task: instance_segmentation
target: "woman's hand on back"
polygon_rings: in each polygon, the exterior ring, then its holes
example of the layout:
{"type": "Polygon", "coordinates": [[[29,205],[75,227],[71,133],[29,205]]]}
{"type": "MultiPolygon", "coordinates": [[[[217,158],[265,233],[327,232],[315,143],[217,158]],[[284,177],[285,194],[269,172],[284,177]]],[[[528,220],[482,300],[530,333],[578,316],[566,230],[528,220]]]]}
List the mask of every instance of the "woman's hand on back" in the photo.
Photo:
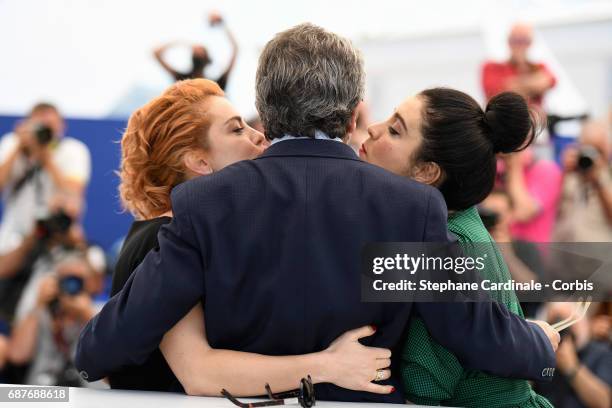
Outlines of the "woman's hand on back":
{"type": "Polygon", "coordinates": [[[380,394],[388,394],[394,392],[394,387],[389,385],[382,385],[372,382],[376,379],[378,370],[382,370],[377,379],[379,381],[388,379],[391,375],[390,367],[391,363],[391,353],[389,349],[363,346],[358,339],[375,335],[376,329],[372,326],[364,326],[345,333],[339,337],[322,353],[325,363],[325,371],[324,382],[329,382],[341,387],[358,391],[365,391],[380,394]]]}

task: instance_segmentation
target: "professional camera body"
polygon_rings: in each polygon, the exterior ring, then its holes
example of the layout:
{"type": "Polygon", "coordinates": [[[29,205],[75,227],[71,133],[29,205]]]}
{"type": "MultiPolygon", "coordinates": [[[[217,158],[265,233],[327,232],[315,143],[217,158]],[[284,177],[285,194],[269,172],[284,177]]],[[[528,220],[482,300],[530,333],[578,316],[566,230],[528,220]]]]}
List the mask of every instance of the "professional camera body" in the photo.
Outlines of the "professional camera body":
{"type": "Polygon", "coordinates": [[[53,140],[54,136],[53,130],[49,127],[43,124],[35,123],[33,132],[37,142],[41,146],[45,146],[49,144],[53,140]]]}
{"type": "Polygon", "coordinates": [[[38,220],[36,226],[37,236],[44,241],[56,235],[65,235],[70,228],[73,222],[72,218],[61,209],[56,212],[47,218],[38,220]]]}

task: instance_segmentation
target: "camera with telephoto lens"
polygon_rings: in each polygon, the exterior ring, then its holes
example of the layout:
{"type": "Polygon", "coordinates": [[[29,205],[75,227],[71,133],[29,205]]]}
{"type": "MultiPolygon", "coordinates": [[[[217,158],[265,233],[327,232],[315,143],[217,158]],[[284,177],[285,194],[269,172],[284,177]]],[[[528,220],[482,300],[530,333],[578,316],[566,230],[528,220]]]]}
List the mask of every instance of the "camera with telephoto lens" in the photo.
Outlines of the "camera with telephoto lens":
{"type": "Polygon", "coordinates": [[[585,172],[591,169],[598,158],[599,157],[599,153],[595,147],[587,145],[581,145],[578,150],[577,169],[582,172],[585,172]]]}
{"type": "Polygon", "coordinates": [[[46,219],[38,220],[36,228],[38,237],[42,240],[48,239],[55,235],[63,235],[67,233],[74,220],[61,209],[46,219]]]}
{"type": "Polygon", "coordinates": [[[59,280],[59,289],[61,293],[72,296],[79,294],[83,290],[84,286],[84,281],[81,277],[74,275],[68,275],[70,276],[65,276],[59,280]]]}
{"type": "MultiPolygon", "coordinates": [[[[59,279],[58,283],[60,295],[64,295],[73,296],[77,295],[83,291],[84,287],[84,281],[81,277],[73,275],[68,275],[70,276],[65,276],[59,279]]],[[[57,316],[59,312],[60,306],[59,300],[59,296],[50,302],[48,307],[50,311],[53,316],[57,316]]]]}
{"type": "Polygon", "coordinates": [[[49,127],[45,125],[41,124],[34,124],[34,134],[37,141],[39,145],[44,146],[48,145],[52,140],[54,135],[53,130],[49,127]]]}

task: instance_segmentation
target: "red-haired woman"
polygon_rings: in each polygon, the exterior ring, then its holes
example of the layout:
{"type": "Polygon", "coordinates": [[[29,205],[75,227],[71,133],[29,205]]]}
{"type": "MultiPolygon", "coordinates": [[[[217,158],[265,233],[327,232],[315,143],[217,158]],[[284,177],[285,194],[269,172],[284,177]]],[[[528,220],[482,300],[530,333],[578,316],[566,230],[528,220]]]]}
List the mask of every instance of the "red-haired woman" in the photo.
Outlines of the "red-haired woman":
{"type": "MultiPolygon", "coordinates": [[[[157,234],[162,225],[170,222],[172,215],[170,192],[177,184],[197,176],[205,176],[238,161],[255,158],[264,150],[266,143],[262,134],[249,127],[223,95],[223,91],[213,82],[202,78],[178,82],[132,115],[122,139],[122,154],[120,194],[125,207],[137,217],[126,239],[115,270],[112,293],[120,291],[132,273],[149,251],[157,246],[157,234]]],[[[378,380],[388,378],[391,352],[386,349],[364,347],[358,342],[359,338],[373,335],[375,328],[367,326],[347,332],[321,352],[297,356],[267,356],[251,353],[214,349],[207,343],[202,305],[196,305],[163,339],[158,350],[142,366],[128,367],[108,377],[113,388],[160,390],[179,390],[181,385],[188,394],[205,395],[219,395],[221,388],[227,388],[237,397],[263,394],[265,383],[269,383],[273,390],[282,391],[295,388],[303,377],[310,374],[314,382],[330,382],[342,387],[385,394],[392,392],[392,387],[372,383],[375,374],[378,380]]]]}

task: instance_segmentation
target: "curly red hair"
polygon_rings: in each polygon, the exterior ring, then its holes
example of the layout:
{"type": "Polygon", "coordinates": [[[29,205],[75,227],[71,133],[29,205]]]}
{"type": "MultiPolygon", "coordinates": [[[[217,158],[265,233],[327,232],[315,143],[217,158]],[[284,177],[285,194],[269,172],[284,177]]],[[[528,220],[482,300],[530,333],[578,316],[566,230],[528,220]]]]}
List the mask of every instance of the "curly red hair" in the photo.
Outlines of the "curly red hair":
{"type": "Polygon", "coordinates": [[[223,90],[214,82],[204,79],[192,79],[178,82],[168,88],[160,95],[133,113],[129,120],[121,141],[122,152],[119,193],[124,207],[138,218],[147,219],[159,216],[171,209],[170,193],[171,189],[185,180],[186,169],[183,160],[184,154],[195,148],[206,148],[206,135],[211,122],[207,111],[207,101],[213,96],[224,96],[223,90]]]}

